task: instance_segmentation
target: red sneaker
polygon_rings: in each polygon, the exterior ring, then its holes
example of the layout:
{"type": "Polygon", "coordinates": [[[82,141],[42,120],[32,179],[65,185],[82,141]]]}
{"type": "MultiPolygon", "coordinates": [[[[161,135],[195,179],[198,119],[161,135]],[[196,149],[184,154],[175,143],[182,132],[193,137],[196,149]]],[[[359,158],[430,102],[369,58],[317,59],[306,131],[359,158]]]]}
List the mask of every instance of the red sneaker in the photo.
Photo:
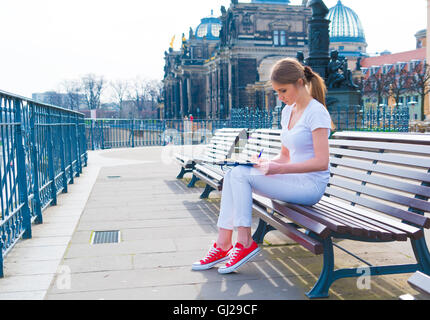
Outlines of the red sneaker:
{"type": "Polygon", "coordinates": [[[218,269],[218,273],[225,274],[231,273],[238,269],[241,266],[250,260],[259,253],[261,249],[260,249],[254,240],[252,244],[249,248],[244,248],[243,244],[237,243],[233,249],[230,254],[230,260],[225,266],[218,269]]]}
{"type": "Polygon", "coordinates": [[[217,248],[217,244],[215,243],[214,243],[205,258],[197,262],[192,265],[192,270],[197,271],[207,270],[210,269],[216,265],[216,264],[229,260],[229,253],[233,248],[232,246],[228,251],[224,251],[220,248],[217,248]]]}

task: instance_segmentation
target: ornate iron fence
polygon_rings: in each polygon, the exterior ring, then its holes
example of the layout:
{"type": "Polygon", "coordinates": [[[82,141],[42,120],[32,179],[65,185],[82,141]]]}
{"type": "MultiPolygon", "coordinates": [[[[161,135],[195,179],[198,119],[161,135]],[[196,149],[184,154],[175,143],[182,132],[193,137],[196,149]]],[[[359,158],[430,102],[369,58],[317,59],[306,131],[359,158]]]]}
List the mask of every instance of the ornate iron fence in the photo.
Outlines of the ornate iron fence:
{"type": "MultiPolygon", "coordinates": [[[[281,128],[281,120],[282,108],[278,107],[274,112],[270,112],[248,108],[232,109],[231,118],[227,120],[150,120],[100,119],[94,120],[86,119],[86,133],[88,144],[88,149],[99,149],[129,147],[156,146],[163,146],[170,143],[178,145],[187,144],[196,144],[208,142],[218,128],[245,128],[249,129],[270,128],[281,128]]],[[[399,107],[394,109],[383,107],[366,109],[361,106],[346,106],[330,109],[330,113],[337,131],[351,130],[368,131],[386,131],[409,132],[409,111],[407,107],[399,107]]]]}
{"type": "Polygon", "coordinates": [[[31,227],[33,223],[39,224],[43,222],[42,212],[50,205],[56,205],[58,193],[66,193],[68,184],[73,183],[74,177],[79,176],[82,171],[82,166],[87,166],[87,154],[84,115],[79,113],[34,101],[23,97],[0,91],[0,204],[1,208],[0,231],[0,277],[3,277],[3,259],[21,238],[28,239],[32,237],[31,227]]]}

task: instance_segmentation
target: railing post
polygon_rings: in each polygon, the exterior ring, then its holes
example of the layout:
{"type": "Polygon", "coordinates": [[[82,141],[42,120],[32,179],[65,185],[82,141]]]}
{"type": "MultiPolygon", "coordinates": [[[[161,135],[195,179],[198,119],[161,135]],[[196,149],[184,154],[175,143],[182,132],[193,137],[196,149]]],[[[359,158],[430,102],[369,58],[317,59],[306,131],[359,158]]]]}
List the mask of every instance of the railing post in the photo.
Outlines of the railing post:
{"type": "Polygon", "coordinates": [[[134,148],[135,147],[134,142],[134,119],[135,118],[131,119],[131,132],[132,148],[134,148]]]}
{"type": "MultiPolygon", "coordinates": [[[[86,130],[85,119],[84,117],[76,116],[78,124],[78,130],[81,134],[82,138],[82,148],[83,146],[84,150],[82,150],[84,157],[84,166],[87,167],[87,149],[86,130]]],[[[81,162],[81,166],[82,168],[82,164],[81,162]]]]}
{"type": "Polygon", "coordinates": [[[48,115],[47,119],[48,131],[47,129],[48,135],[47,133],[48,157],[48,172],[51,185],[51,189],[52,205],[57,205],[57,197],[56,192],[57,192],[55,184],[55,175],[53,157],[53,151],[52,130],[52,126],[51,128],[52,122],[51,113],[49,108],[47,108],[47,115],[48,115]]]}
{"type": "MultiPolygon", "coordinates": [[[[74,137],[75,145],[73,146],[76,154],[76,177],[80,177],[80,173],[82,173],[82,167],[80,155],[79,133],[79,125],[77,116],[75,122],[74,120],[73,129],[73,133],[74,137]]],[[[103,148],[104,146],[104,140],[103,142],[103,148]]]]}
{"type": "Polygon", "coordinates": [[[17,169],[19,173],[18,178],[19,198],[20,204],[23,204],[22,209],[23,229],[25,230],[23,236],[24,239],[29,239],[32,237],[31,224],[31,218],[29,204],[28,200],[27,179],[28,179],[27,174],[25,159],[26,159],[24,148],[23,125],[23,120],[21,114],[21,109],[22,107],[20,99],[16,98],[14,101],[15,117],[15,121],[19,124],[17,124],[15,132],[15,136],[17,159],[17,169]]]}
{"type": "Polygon", "coordinates": [[[72,134],[74,127],[72,123],[72,118],[70,114],[68,116],[66,129],[67,127],[66,142],[66,150],[68,150],[68,159],[70,180],[70,184],[74,184],[73,160],[73,151],[72,138],[72,134]]]}
{"type": "Polygon", "coordinates": [[[90,125],[91,123],[90,132],[91,140],[92,148],[93,152],[95,149],[94,140],[94,136],[93,121],[94,120],[90,119],[90,125]]]}
{"type": "Polygon", "coordinates": [[[104,134],[104,121],[102,120],[100,120],[101,124],[101,131],[102,145],[101,143],[102,148],[100,149],[104,150],[105,149],[104,134]]]}
{"type": "Polygon", "coordinates": [[[33,173],[33,177],[34,183],[33,189],[34,199],[33,198],[34,209],[36,217],[35,224],[43,224],[43,218],[41,209],[41,205],[39,187],[39,161],[37,144],[36,137],[36,129],[35,127],[36,123],[35,118],[36,120],[36,107],[32,102],[29,106],[30,110],[30,121],[31,153],[33,173]]]}
{"type": "Polygon", "coordinates": [[[62,116],[63,115],[59,114],[58,124],[60,133],[59,139],[60,145],[60,157],[61,167],[63,178],[63,193],[68,193],[68,184],[66,170],[65,158],[66,146],[65,148],[64,128],[62,116]]]}

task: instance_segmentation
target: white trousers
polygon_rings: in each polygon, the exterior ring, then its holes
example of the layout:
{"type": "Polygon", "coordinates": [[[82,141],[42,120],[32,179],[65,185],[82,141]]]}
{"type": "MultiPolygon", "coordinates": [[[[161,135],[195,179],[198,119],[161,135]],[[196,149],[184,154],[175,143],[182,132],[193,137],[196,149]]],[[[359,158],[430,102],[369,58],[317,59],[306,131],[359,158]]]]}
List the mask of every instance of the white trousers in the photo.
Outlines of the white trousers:
{"type": "Polygon", "coordinates": [[[238,166],[227,172],[224,178],[219,219],[217,224],[219,228],[230,230],[236,229],[239,227],[251,227],[252,221],[252,192],[260,195],[281,201],[303,205],[314,205],[320,201],[327,187],[327,183],[314,181],[315,179],[304,174],[287,174],[266,176],[257,169],[252,167],[242,166],[238,166]]]}

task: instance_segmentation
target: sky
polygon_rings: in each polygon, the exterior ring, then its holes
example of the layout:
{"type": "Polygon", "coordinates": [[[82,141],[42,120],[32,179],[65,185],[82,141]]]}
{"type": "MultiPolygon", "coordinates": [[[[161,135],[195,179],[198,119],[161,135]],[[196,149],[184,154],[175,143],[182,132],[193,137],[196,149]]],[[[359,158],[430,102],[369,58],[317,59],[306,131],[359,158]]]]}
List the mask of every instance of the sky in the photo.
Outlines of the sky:
{"type": "MultiPolygon", "coordinates": [[[[180,47],[182,32],[188,37],[189,27],[195,29],[202,18],[208,16],[214,9],[214,15],[219,16],[221,6],[229,7],[231,0],[144,0],[76,0],[72,1],[60,0],[0,0],[0,90],[28,97],[33,93],[61,89],[61,81],[77,79],[86,74],[91,73],[101,76],[108,80],[143,78],[161,80],[163,76],[164,58],[164,51],[168,50],[172,37],[176,36],[174,44],[175,49],[180,47]]],[[[427,0],[394,1],[390,0],[342,0],[343,4],[353,9],[359,16],[364,28],[368,45],[368,53],[373,54],[387,50],[393,53],[415,49],[415,33],[427,27],[427,0]]],[[[324,0],[329,8],[337,4],[338,0],[324,0]]],[[[291,4],[296,5],[301,4],[302,0],[291,0],[291,4]]],[[[240,0],[240,2],[250,2],[250,0],[240,0]]]]}

